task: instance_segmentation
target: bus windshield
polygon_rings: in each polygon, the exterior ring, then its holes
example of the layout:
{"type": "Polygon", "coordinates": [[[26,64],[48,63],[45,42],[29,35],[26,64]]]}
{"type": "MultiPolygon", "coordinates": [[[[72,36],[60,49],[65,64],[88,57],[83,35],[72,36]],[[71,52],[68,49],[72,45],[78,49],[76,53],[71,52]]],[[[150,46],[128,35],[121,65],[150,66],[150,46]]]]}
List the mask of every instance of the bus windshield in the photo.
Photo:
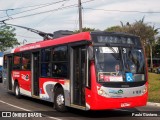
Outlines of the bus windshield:
{"type": "Polygon", "coordinates": [[[95,55],[96,68],[97,74],[98,82],[134,82],[145,81],[145,69],[145,62],[143,53],[142,49],[136,48],[115,47],[114,47],[100,46],[98,47],[94,47],[95,55]]]}

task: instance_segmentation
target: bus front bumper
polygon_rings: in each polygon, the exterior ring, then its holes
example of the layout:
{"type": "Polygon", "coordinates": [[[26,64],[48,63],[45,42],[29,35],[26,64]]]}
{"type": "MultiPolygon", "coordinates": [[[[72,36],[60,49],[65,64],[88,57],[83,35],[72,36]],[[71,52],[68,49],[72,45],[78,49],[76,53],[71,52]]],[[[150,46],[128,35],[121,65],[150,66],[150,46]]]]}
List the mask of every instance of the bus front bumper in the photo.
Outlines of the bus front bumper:
{"type": "Polygon", "coordinates": [[[89,104],[88,102],[87,104],[90,108],[90,110],[100,110],[115,109],[130,108],[138,107],[143,106],[145,106],[147,103],[148,94],[147,93],[141,96],[126,98],[108,98],[97,95],[96,95],[95,99],[92,99],[89,104]]]}

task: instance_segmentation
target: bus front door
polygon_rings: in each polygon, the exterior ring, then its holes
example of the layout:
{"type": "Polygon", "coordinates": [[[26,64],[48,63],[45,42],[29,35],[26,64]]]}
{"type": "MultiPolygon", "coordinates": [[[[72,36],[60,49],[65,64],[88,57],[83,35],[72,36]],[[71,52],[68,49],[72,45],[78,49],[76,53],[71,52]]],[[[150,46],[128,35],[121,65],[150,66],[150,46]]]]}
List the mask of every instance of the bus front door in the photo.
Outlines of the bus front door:
{"type": "Polygon", "coordinates": [[[39,94],[39,52],[33,52],[32,55],[32,94],[33,96],[37,96],[38,98],[39,94]]]}
{"type": "Polygon", "coordinates": [[[75,105],[81,106],[85,107],[85,87],[86,65],[86,47],[84,46],[77,46],[79,47],[75,46],[77,47],[73,47],[71,51],[71,62],[70,60],[71,68],[71,77],[72,75],[71,82],[71,88],[72,93],[71,91],[72,98],[71,96],[72,100],[72,104],[75,105]]]}

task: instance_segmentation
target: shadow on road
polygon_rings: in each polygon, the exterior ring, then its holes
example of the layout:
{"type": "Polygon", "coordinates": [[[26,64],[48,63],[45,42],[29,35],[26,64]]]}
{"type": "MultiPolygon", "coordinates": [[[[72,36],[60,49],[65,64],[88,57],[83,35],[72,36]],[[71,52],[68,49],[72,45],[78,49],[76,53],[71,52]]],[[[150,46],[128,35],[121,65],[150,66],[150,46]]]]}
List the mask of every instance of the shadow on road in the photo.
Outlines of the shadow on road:
{"type": "MultiPolygon", "coordinates": [[[[53,111],[33,111],[35,112],[39,112],[43,114],[45,117],[45,115],[55,117],[80,117],[95,118],[99,118],[116,117],[131,117],[133,111],[134,112],[138,112],[138,110],[134,108],[130,109],[124,109],[108,110],[92,111],[84,111],[72,108],[68,108],[67,111],[68,112],[58,112],[53,109],[53,111]]],[[[43,105],[50,107],[48,108],[51,108],[53,107],[53,103],[44,101],[42,100],[37,99],[28,97],[26,96],[22,96],[21,99],[24,99],[28,101],[33,103],[40,104],[39,106],[40,108],[42,104],[43,105]]],[[[14,96],[14,94],[12,93],[8,93],[12,96],[14,96]]]]}
{"type": "Polygon", "coordinates": [[[85,111],[79,110],[72,108],[68,108],[68,110],[67,115],[70,116],[68,115],[72,116],[77,117],[75,116],[79,117],[77,116],[92,118],[100,118],[115,117],[130,117],[133,111],[136,112],[139,110],[135,109],[125,109],[121,110],[123,109],[119,110],[121,109],[117,110],[106,110],[92,111],[85,111]]]}

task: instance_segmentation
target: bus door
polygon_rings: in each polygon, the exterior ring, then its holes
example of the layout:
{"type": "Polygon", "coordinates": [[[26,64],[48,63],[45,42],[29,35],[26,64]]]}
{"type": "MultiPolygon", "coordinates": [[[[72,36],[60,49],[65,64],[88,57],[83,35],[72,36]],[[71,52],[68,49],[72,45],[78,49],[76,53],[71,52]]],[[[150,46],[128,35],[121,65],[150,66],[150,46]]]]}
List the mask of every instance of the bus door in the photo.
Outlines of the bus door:
{"type": "Polygon", "coordinates": [[[77,47],[72,47],[71,52],[71,59],[70,63],[71,67],[71,96],[72,101],[71,101],[73,105],[76,105],[85,107],[85,87],[86,65],[87,67],[86,62],[87,64],[86,59],[86,46],[75,46],[77,47]]]}
{"type": "Polygon", "coordinates": [[[33,52],[32,55],[32,95],[35,96],[39,96],[39,52],[33,52]]]}
{"type": "Polygon", "coordinates": [[[8,85],[8,90],[12,90],[12,75],[11,77],[12,71],[12,56],[7,56],[7,68],[6,73],[8,73],[7,77],[6,75],[7,79],[7,85],[8,83],[7,87],[8,85]]]}

